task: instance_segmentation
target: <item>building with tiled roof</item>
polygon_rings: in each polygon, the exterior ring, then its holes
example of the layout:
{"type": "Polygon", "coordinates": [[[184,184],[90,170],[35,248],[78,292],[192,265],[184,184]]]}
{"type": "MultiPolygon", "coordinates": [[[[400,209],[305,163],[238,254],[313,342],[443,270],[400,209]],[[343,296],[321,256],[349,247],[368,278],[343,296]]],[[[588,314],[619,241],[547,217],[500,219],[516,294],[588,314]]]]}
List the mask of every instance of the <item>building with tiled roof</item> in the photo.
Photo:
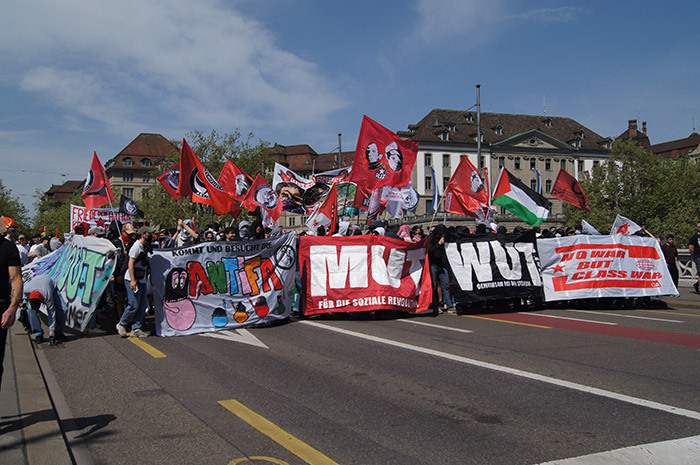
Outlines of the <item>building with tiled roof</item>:
{"type": "Polygon", "coordinates": [[[60,185],[52,185],[50,189],[45,194],[46,198],[52,203],[61,204],[67,202],[72,196],[76,190],[81,189],[85,181],[83,180],[70,180],[60,185]]]}
{"type": "Polygon", "coordinates": [[[618,135],[617,139],[622,140],[632,140],[635,144],[644,149],[650,151],[651,147],[650,141],[647,135],[647,122],[642,122],[642,129],[640,132],[638,129],[638,124],[637,120],[628,120],[628,129],[619,136],[618,135]]]}
{"type": "Polygon", "coordinates": [[[149,187],[156,181],[152,176],[153,169],[168,156],[179,153],[179,149],[167,139],[159,134],[142,133],[132,141],[117,155],[105,163],[105,169],[112,188],[121,188],[124,195],[137,201],[141,200],[143,189],[149,187]]]}
{"type": "Polygon", "coordinates": [[[700,134],[693,132],[689,137],[685,138],[652,145],[649,150],[659,156],[665,158],[676,158],[680,156],[688,155],[692,157],[696,157],[700,156],[700,134]]]}
{"type": "Polygon", "coordinates": [[[350,152],[343,152],[339,155],[338,151],[319,154],[307,144],[291,145],[287,146],[276,144],[269,149],[269,154],[275,162],[281,164],[302,176],[309,177],[314,173],[332,170],[337,168],[351,166],[354,158],[354,151],[350,152]]]}
{"type": "MultiPolygon", "coordinates": [[[[409,125],[407,131],[399,131],[398,136],[419,142],[418,156],[412,176],[412,183],[423,199],[415,214],[420,215],[429,211],[434,188],[430,168],[434,168],[441,195],[463,155],[468,156],[474,166],[486,168],[489,185],[493,187],[503,166],[530,188],[537,189],[537,170],[540,174],[541,191],[553,204],[550,216],[553,220],[562,213],[562,202],[549,195],[560,167],[579,178],[590,172],[593,166],[607,160],[613,139],[602,136],[571,118],[542,115],[524,115],[497,113],[480,113],[481,137],[480,160],[478,154],[478,114],[474,111],[434,109],[417,123],[409,125]]],[[[504,211],[500,212],[507,217],[508,213],[504,211]]]]}

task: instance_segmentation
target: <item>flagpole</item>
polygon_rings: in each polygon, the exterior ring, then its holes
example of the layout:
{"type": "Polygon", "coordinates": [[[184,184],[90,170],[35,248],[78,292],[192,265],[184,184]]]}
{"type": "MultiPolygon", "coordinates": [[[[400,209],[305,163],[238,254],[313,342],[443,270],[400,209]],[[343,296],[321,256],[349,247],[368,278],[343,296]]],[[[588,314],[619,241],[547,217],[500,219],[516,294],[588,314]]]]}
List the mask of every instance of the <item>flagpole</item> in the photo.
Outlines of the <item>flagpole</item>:
{"type": "Polygon", "coordinates": [[[430,232],[430,229],[432,226],[435,220],[436,215],[440,207],[440,206],[444,200],[444,196],[440,194],[439,193],[439,198],[440,198],[437,206],[435,210],[430,224],[428,229],[430,232]]]}

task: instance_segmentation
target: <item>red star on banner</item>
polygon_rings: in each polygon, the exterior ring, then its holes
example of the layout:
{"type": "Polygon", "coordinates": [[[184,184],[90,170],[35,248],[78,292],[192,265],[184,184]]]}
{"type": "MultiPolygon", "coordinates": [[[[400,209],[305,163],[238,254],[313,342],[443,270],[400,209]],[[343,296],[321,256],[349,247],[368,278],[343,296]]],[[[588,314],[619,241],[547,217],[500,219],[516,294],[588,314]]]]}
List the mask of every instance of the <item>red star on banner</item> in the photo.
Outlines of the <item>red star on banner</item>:
{"type": "Polygon", "coordinates": [[[558,264],[553,269],[555,274],[560,272],[563,273],[564,273],[564,267],[562,265],[558,264]]]}
{"type": "Polygon", "coordinates": [[[99,227],[104,227],[105,223],[106,223],[105,220],[99,219],[97,220],[96,221],[96,225],[99,227]]]}
{"type": "Polygon", "coordinates": [[[618,229],[616,233],[619,234],[628,234],[630,225],[628,224],[630,223],[626,223],[621,226],[618,229]]]}

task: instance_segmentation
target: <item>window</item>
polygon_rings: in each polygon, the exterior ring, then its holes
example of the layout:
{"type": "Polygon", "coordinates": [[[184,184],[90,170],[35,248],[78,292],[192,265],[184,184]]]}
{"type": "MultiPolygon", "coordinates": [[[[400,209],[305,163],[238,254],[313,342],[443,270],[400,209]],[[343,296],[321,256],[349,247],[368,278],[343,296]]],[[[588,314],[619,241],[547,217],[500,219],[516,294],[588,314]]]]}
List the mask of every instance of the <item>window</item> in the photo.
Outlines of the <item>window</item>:
{"type": "Polygon", "coordinates": [[[599,161],[593,161],[593,167],[595,167],[599,166],[599,161]]]}
{"type": "Polygon", "coordinates": [[[448,168],[450,167],[450,155],[448,154],[443,154],[443,161],[442,166],[448,168]]]}
{"type": "Polygon", "coordinates": [[[430,153],[425,153],[424,156],[424,165],[427,166],[432,166],[432,154],[430,153]]]}
{"type": "Polygon", "coordinates": [[[150,174],[149,172],[145,172],[144,174],[143,172],[142,178],[143,182],[149,182],[150,180],[150,174]]]}
{"type": "Polygon", "coordinates": [[[141,159],[141,166],[145,167],[149,167],[152,166],[150,159],[146,158],[142,158],[144,159],[141,159]]]}
{"type": "Polygon", "coordinates": [[[519,170],[521,169],[520,164],[520,158],[518,157],[517,156],[514,160],[514,169],[519,170]]]}
{"type": "Polygon", "coordinates": [[[133,198],[133,192],[134,192],[133,188],[123,188],[122,190],[124,195],[129,198],[133,198]]]}
{"type": "Polygon", "coordinates": [[[495,133],[498,135],[502,135],[503,133],[503,129],[500,125],[495,128],[495,133]]]}
{"type": "Polygon", "coordinates": [[[483,167],[485,166],[485,158],[482,154],[480,157],[480,166],[483,167]]]}
{"type": "Polygon", "coordinates": [[[425,179],[425,189],[428,190],[432,190],[432,176],[426,176],[425,179]]]}
{"type": "Polygon", "coordinates": [[[296,217],[294,216],[290,216],[288,217],[289,221],[289,226],[295,226],[296,224],[296,217]]]}
{"type": "Polygon", "coordinates": [[[533,191],[537,191],[537,181],[533,179],[533,180],[530,181],[530,187],[533,191]]]}
{"type": "Polygon", "coordinates": [[[466,121],[469,122],[473,122],[473,116],[470,112],[466,117],[466,121]]]}
{"type": "Polygon", "coordinates": [[[449,139],[449,131],[445,130],[444,130],[441,135],[441,140],[444,141],[448,141],[449,139]]]}
{"type": "Polygon", "coordinates": [[[545,184],[546,192],[548,195],[551,191],[552,186],[552,182],[551,180],[547,180],[545,184]]]}
{"type": "Polygon", "coordinates": [[[545,170],[547,171],[551,171],[552,167],[551,159],[545,159],[545,170]]]}
{"type": "Polygon", "coordinates": [[[536,160],[534,157],[530,159],[530,168],[531,170],[535,170],[536,168],[536,160]]]}
{"type": "Polygon", "coordinates": [[[584,170],[584,164],[583,160],[579,160],[578,163],[578,168],[577,168],[580,172],[584,170]]]}
{"type": "Polygon", "coordinates": [[[545,126],[550,127],[552,126],[552,120],[548,118],[549,119],[544,120],[544,122],[545,126]]]}
{"type": "Polygon", "coordinates": [[[561,169],[566,170],[566,166],[567,164],[566,159],[562,159],[560,163],[560,165],[561,169]]]}
{"type": "Polygon", "coordinates": [[[133,159],[131,158],[124,158],[123,161],[123,166],[133,166],[134,164],[133,159]]]}
{"type": "Polygon", "coordinates": [[[505,157],[499,157],[499,168],[503,168],[505,165],[505,157]]]}
{"type": "Polygon", "coordinates": [[[133,173],[131,172],[123,172],[123,181],[126,182],[132,182],[133,180],[133,173]]]}
{"type": "Polygon", "coordinates": [[[432,199],[429,199],[425,200],[425,212],[427,213],[432,211],[432,199]]]}
{"type": "Polygon", "coordinates": [[[446,189],[450,178],[448,177],[443,177],[443,193],[445,189],[446,189]]]}

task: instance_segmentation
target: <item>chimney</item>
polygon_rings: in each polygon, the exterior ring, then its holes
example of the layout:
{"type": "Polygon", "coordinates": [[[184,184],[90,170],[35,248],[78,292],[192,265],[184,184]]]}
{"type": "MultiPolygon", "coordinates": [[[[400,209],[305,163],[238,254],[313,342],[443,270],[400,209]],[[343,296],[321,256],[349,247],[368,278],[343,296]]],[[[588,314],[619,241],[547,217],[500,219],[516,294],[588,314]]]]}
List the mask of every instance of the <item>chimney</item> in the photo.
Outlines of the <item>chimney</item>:
{"type": "Polygon", "coordinates": [[[642,130],[645,137],[647,134],[647,122],[642,122],[642,130]]]}
{"type": "Polygon", "coordinates": [[[629,137],[633,139],[637,137],[637,120],[628,120],[628,127],[629,137]]]}

